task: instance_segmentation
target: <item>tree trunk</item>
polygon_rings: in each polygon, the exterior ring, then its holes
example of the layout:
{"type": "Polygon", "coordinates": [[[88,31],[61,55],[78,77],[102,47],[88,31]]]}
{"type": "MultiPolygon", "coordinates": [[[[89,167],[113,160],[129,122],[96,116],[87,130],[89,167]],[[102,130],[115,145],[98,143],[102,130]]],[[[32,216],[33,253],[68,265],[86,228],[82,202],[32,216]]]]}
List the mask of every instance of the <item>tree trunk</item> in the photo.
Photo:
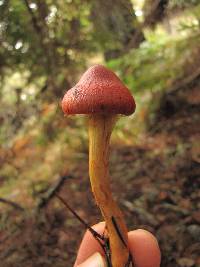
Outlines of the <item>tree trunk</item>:
{"type": "Polygon", "coordinates": [[[132,4],[130,0],[105,0],[103,4],[101,0],[97,0],[93,2],[91,16],[94,25],[95,31],[98,35],[98,37],[103,44],[106,49],[105,55],[105,59],[108,60],[112,58],[116,58],[120,56],[129,50],[133,48],[137,48],[141,42],[145,40],[143,32],[139,28],[139,24],[135,15],[134,10],[132,4]]]}

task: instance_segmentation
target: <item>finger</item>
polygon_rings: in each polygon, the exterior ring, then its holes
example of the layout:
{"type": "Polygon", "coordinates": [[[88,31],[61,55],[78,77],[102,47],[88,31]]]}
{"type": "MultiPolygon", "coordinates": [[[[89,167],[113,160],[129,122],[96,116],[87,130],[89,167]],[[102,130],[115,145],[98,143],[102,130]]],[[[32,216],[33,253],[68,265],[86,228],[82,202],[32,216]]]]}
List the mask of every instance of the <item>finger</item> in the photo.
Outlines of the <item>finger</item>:
{"type": "Polygon", "coordinates": [[[158,243],[156,238],[149,232],[145,230],[139,229],[138,230],[132,231],[128,233],[129,242],[129,246],[131,253],[133,257],[134,263],[136,267],[160,267],[161,255],[158,243]]]}
{"type": "Polygon", "coordinates": [[[102,256],[103,255],[99,255],[101,254],[97,252],[91,256],[85,261],[76,267],[106,267],[106,263],[102,256]]]}
{"type": "MultiPolygon", "coordinates": [[[[94,254],[95,252],[99,252],[101,255],[105,255],[104,254],[103,250],[100,245],[90,232],[90,231],[87,230],[81,243],[78,253],[76,261],[74,267],[75,267],[83,262],[88,258],[94,254]]],[[[97,224],[92,227],[94,230],[100,234],[103,234],[105,227],[105,223],[103,222],[97,224]]]]}
{"type": "MultiPolygon", "coordinates": [[[[138,230],[132,231],[128,233],[129,241],[129,245],[131,253],[133,256],[135,267],[160,267],[160,257],[161,259],[159,247],[156,239],[150,232],[140,229],[138,230]]],[[[83,239],[79,249],[77,259],[74,267],[84,262],[88,258],[96,252],[98,252],[102,255],[105,255],[101,247],[98,242],[97,242],[89,231],[87,231],[83,239]]],[[[92,227],[94,230],[101,234],[103,233],[105,227],[105,223],[100,223],[92,227]]]]}

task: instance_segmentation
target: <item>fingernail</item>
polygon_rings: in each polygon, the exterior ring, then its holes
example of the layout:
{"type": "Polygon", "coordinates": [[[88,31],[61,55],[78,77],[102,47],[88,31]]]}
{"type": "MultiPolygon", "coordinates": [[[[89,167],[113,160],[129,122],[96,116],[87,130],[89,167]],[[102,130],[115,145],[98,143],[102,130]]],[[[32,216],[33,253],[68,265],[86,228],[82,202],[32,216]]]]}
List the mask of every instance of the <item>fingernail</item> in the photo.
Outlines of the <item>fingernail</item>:
{"type": "Polygon", "coordinates": [[[96,252],[96,253],[89,257],[86,261],[76,267],[104,267],[106,266],[103,258],[100,254],[101,253],[96,252]]]}

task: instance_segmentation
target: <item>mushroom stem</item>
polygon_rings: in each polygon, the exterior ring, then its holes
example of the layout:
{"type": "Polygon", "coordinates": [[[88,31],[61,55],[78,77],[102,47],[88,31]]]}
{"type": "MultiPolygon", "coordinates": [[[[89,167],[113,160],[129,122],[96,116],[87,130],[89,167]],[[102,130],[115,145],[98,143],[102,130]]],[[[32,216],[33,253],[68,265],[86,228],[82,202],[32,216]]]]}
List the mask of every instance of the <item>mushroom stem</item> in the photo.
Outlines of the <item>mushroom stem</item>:
{"type": "Polygon", "coordinates": [[[125,224],[123,216],[119,208],[113,198],[111,192],[109,172],[108,166],[109,158],[109,145],[111,133],[117,119],[116,115],[102,115],[91,115],[89,118],[89,170],[90,178],[92,189],[97,205],[98,205],[105,220],[110,244],[111,254],[112,267],[123,267],[127,264],[129,256],[128,242],[127,233],[127,228],[125,224]]]}

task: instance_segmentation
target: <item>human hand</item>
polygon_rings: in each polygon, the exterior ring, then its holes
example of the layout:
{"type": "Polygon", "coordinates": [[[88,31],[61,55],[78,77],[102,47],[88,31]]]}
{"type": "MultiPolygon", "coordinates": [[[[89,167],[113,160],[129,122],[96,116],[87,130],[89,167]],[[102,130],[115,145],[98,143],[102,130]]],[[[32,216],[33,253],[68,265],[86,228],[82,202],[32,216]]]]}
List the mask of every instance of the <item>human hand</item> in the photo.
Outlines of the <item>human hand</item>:
{"type": "MultiPolygon", "coordinates": [[[[156,238],[149,232],[145,230],[140,229],[132,231],[128,232],[129,245],[130,251],[133,257],[134,261],[134,267],[159,267],[161,258],[160,250],[156,238]]],[[[87,231],[81,243],[78,253],[76,261],[74,267],[106,267],[106,262],[103,256],[104,252],[98,243],[89,231],[87,231]]],[[[103,234],[105,226],[105,223],[100,223],[91,228],[99,233],[103,234]]]]}

